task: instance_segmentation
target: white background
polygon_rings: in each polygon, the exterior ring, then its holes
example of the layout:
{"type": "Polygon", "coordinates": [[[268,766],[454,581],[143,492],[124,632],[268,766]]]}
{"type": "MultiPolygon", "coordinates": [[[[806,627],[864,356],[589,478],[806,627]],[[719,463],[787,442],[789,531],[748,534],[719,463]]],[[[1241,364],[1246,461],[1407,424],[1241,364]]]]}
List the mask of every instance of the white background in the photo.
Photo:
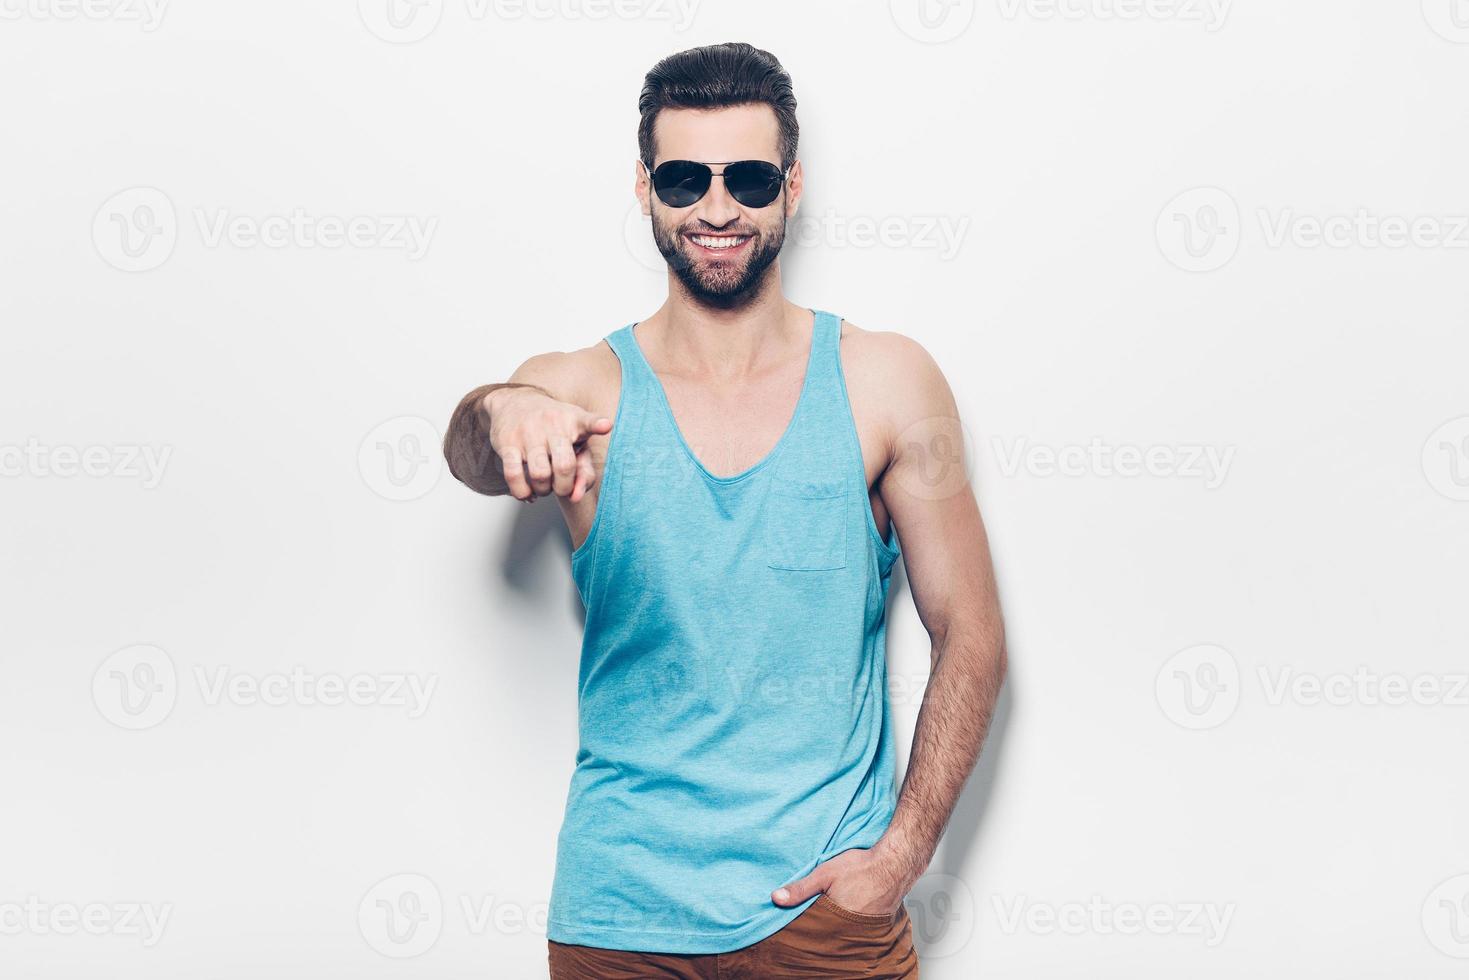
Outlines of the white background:
{"type": "MultiPolygon", "coordinates": [[[[1469,470],[1466,314],[1469,6],[1461,0],[1150,1],[813,3],[624,0],[619,7],[432,0],[394,29],[384,1],[167,3],[158,15],[120,1],[3,0],[0,47],[4,102],[0,405],[3,681],[0,685],[0,973],[7,977],[544,977],[544,911],[575,744],[575,676],[581,620],[558,509],[476,497],[443,474],[433,442],[459,395],[541,351],[579,348],[656,308],[666,286],[631,193],[640,79],[660,56],[697,44],[743,38],[778,54],[796,82],[807,183],[802,235],[783,259],[791,299],[918,339],[941,364],[961,404],[1007,613],[1012,672],[986,752],[911,908],[928,978],[1463,977],[1469,941],[1464,609],[1469,470]],[[326,232],[264,245],[248,235],[296,212],[326,232]],[[360,684],[363,703],[315,703],[333,679],[360,684]],[[356,218],[362,243],[332,245],[330,223],[356,218]],[[249,690],[296,671],[304,682],[263,700],[249,690]],[[160,936],[129,915],[130,903],[168,914],[160,936]],[[432,232],[412,251],[392,229],[408,218],[432,232]],[[425,705],[392,688],[405,675],[432,686],[425,705]],[[1129,451],[1154,454],[1150,472],[1119,474],[1129,451]]],[[[891,605],[890,651],[905,746],[929,649],[900,570],[891,605]]]]}

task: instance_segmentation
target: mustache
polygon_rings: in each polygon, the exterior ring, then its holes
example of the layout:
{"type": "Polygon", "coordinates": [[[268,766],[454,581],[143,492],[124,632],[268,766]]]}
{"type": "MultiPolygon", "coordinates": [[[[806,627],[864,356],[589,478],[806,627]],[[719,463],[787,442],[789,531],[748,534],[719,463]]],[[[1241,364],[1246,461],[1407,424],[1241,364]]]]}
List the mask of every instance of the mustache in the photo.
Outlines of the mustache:
{"type": "Polygon", "coordinates": [[[717,229],[704,226],[681,226],[676,230],[679,235],[687,234],[696,235],[758,237],[760,233],[754,229],[730,228],[726,227],[717,229]]]}

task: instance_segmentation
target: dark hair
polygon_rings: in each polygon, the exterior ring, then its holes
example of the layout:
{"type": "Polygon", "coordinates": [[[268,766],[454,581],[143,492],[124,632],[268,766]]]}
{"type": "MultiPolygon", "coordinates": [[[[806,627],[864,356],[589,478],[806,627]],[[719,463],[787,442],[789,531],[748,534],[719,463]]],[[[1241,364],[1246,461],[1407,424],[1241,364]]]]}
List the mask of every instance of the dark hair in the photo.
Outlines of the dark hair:
{"type": "Polygon", "coordinates": [[[768,104],[775,113],[779,127],[779,148],[782,170],[794,164],[798,141],[798,127],[795,113],[796,103],[791,78],[773,54],[740,41],[691,48],[661,59],[647,74],[639,99],[640,122],[638,130],[639,153],[650,168],[654,162],[653,129],[658,111],[665,108],[719,108],[749,104],[768,104]]]}

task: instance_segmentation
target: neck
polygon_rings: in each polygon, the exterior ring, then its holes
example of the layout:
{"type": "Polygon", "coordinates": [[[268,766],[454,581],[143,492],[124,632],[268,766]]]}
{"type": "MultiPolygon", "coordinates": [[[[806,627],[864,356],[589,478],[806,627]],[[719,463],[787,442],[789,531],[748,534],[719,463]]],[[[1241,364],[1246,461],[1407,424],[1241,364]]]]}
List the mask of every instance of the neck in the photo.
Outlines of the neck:
{"type": "Polygon", "coordinates": [[[787,300],[782,293],[777,265],[742,301],[726,305],[711,305],[693,296],[671,274],[669,296],[663,305],[636,328],[643,347],[652,348],[664,369],[674,374],[718,382],[736,382],[783,362],[806,349],[812,317],[810,311],[787,300]]]}

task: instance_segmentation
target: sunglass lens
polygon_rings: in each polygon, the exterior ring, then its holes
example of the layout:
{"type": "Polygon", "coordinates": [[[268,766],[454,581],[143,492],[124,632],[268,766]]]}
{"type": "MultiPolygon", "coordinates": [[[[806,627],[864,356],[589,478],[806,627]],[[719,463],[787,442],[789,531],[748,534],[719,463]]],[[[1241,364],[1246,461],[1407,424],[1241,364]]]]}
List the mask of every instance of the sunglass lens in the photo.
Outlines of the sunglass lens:
{"type": "Polygon", "coordinates": [[[657,167],[652,174],[654,188],[660,200],[668,206],[678,208],[690,206],[702,198],[709,188],[712,172],[708,166],[690,161],[668,161],[657,167]]]}
{"type": "Polygon", "coordinates": [[[776,166],[764,161],[744,161],[725,166],[724,173],[725,185],[731,196],[743,206],[753,208],[762,208],[768,206],[779,196],[784,175],[776,166]]]}

